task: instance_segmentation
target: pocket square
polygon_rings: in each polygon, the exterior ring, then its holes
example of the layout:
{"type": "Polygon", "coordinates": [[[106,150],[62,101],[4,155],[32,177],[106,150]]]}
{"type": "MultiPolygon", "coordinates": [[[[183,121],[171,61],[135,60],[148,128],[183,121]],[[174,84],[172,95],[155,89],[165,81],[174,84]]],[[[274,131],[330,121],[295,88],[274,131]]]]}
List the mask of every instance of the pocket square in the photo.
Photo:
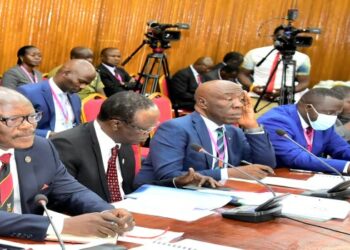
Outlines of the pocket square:
{"type": "Polygon", "coordinates": [[[49,186],[47,184],[43,184],[43,187],[42,185],[41,190],[46,190],[49,186]]]}

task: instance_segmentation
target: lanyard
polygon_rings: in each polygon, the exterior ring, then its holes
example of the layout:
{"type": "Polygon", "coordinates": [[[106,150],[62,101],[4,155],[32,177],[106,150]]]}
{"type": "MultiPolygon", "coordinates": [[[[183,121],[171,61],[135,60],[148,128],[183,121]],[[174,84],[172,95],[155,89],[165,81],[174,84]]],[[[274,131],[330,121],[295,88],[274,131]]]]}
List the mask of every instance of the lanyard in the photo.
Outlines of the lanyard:
{"type": "Polygon", "coordinates": [[[214,145],[214,148],[218,157],[221,162],[224,162],[225,155],[224,152],[228,150],[226,150],[227,148],[227,142],[226,137],[224,132],[223,130],[224,142],[224,150],[222,154],[221,152],[220,154],[219,149],[217,145],[217,140],[215,140],[213,135],[209,129],[208,130],[209,136],[211,140],[211,141],[214,145]]]}
{"type": "Polygon", "coordinates": [[[65,119],[65,121],[67,124],[69,119],[68,114],[68,110],[64,109],[62,104],[61,102],[54,91],[51,86],[50,87],[53,97],[58,105],[65,119]]]}
{"type": "Polygon", "coordinates": [[[36,77],[34,70],[33,72],[33,76],[21,65],[20,67],[25,74],[26,74],[29,79],[30,79],[31,83],[36,83],[38,82],[37,75],[36,77]]]}

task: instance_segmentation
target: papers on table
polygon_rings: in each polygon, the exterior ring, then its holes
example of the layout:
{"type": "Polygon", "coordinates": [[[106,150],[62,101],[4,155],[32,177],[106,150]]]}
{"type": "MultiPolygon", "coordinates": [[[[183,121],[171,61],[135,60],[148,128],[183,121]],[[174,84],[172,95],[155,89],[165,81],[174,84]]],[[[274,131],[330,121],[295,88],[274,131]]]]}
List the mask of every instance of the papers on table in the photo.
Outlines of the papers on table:
{"type": "MultiPolygon", "coordinates": [[[[309,190],[330,189],[341,182],[342,182],[342,179],[338,176],[323,174],[315,174],[315,175],[306,180],[300,180],[288,178],[278,177],[266,177],[261,180],[264,183],[269,185],[273,185],[293,188],[309,190]]],[[[231,180],[241,181],[246,182],[252,183],[256,183],[256,181],[243,179],[231,178],[231,180]]],[[[346,180],[350,180],[350,177],[345,177],[346,180]]]]}
{"type": "Polygon", "coordinates": [[[156,241],[150,244],[134,248],[131,249],[134,250],[171,250],[175,249],[188,250],[235,250],[239,248],[237,248],[229,247],[221,245],[204,242],[190,239],[185,239],[183,240],[175,243],[171,243],[159,241],[156,241]]]}
{"type": "Polygon", "coordinates": [[[144,185],[138,189],[133,193],[126,196],[128,199],[112,204],[119,208],[125,208],[132,212],[157,216],[171,218],[183,221],[193,221],[214,213],[215,212],[209,211],[223,206],[231,201],[232,197],[212,194],[206,194],[190,190],[172,188],[148,185],[144,185]]]}
{"type": "Polygon", "coordinates": [[[143,227],[135,226],[133,230],[129,232],[124,233],[123,235],[118,238],[118,241],[128,242],[140,244],[145,244],[150,243],[156,240],[159,241],[165,242],[169,242],[173,240],[182,236],[184,232],[176,232],[168,231],[168,228],[164,229],[152,229],[143,227]]]}

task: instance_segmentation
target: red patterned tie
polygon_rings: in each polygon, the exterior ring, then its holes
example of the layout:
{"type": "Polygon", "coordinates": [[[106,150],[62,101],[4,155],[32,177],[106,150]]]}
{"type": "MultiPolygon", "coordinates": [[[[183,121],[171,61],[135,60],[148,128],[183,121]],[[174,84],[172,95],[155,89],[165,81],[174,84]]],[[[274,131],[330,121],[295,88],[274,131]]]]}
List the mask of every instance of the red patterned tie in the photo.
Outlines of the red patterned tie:
{"type": "Polygon", "coordinates": [[[107,177],[108,188],[109,188],[111,202],[116,202],[122,200],[121,194],[120,192],[119,185],[116,162],[118,154],[118,150],[119,146],[115,146],[112,150],[112,154],[108,162],[107,177]]]}
{"type": "MultiPolygon", "coordinates": [[[[268,86],[266,92],[268,93],[272,93],[273,89],[274,91],[274,87],[277,71],[277,69],[276,69],[268,84],[268,86]]],[[[280,54],[280,52],[278,52],[275,57],[271,68],[270,71],[270,76],[277,65],[279,60],[280,54]]]]}
{"type": "Polygon", "coordinates": [[[314,131],[312,127],[308,127],[307,129],[306,127],[306,131],[305,133],[307,137],[306,139],[307,141],[307,149],[310,153],[312,150],[312,143],[313,139],[314,131]]]}
{"type": "Polygon", "coordinates": [[[202,84],[201,76],[198,74],[197,77],[197,81],[198,85],[202,84]]]}
{"type": "Polygon", "coordinates": [[[0,160],[2,164],[0,170],[0,210],[4,210],[8,212],[13,212],[13,207],[14,203],[13,198],[13,181],[12,176],[10,170],[9,161],[10,163],[11,153],[7,153],[0,156],[0,160]]]}

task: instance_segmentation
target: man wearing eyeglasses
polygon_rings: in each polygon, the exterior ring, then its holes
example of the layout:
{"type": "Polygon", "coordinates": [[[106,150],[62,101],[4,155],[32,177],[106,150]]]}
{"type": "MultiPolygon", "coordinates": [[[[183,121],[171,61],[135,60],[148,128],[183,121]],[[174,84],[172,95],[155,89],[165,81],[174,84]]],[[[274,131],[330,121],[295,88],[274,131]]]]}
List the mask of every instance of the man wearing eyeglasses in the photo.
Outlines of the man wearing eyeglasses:
{"type": "Polygon", "coordinates": [[[65,219],[53,218],[58,231],[62,233],[84,236],[92,236],[105,237],[131,230],[134,225],[132,215],[124,209],[116,209],[75,180],[68,172],[60,160],[56,151],[51,142],[44,138],[35,136],[36,125],[40,121],[41,113],[35,111],[29,100],[19,93],[11,89],[0,87],[0,236],[16,237],[33,240],[44,240],[47,234],[53,234],[53,229],[49,223],[49,219],[43,215],[43,207],[35,201],[36,195],[41,194],[48,197],[48,207],[53,210],[69,214],[73,216],[65,219]]]}
{"type": "Polygon", "coordinates": [[[85,60],[79,59],[75,59],[67,62],[60,68],[54,77],[36,84],[29,84],[21,86],[17,90],[29,99],[32,103],[35,109],[43,112],[43,117],[38,123],[36,134],[47,138],[58,132],[66,130],[80,124],[81,104],[80,98],[76,93],[87,86],[96,76],[96,72],[92,64],[85,60]]]}

